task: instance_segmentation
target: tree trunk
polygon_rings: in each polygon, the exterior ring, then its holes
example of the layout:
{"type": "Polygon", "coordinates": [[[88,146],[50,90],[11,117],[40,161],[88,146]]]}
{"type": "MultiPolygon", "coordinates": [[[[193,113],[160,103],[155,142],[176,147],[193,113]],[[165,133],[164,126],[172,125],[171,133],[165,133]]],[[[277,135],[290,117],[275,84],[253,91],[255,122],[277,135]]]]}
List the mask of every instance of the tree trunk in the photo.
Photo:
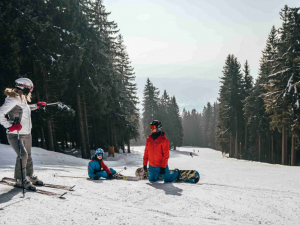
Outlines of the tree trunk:
{"type": "Polygon", "coordinates": [[[94,114],[93,120],[94,124],[93,122],[94,134],[94,141],[95,149],[98,148],[98,144],[97,133],[97,121],[96,123],[97,119],[94,117],[96,117],[94,114]]]}
{"type": "Polygon", "coordinates": [[[291,152],[291,166],[295,166],[296,162],[296,158],[295,143],[295,137],[296,136],[292,135],[292,139],[291,152]]]}
{"type": "Polygon", "coordinates": [[[282,165],[286,165],[287,161],[287,156],[286,141],[286,126],[284,123],[282,126],[282,165]]]}
{"type": "MultiPolygon", "coordinates": [[[[46,121],[48,136],[47,134],[48,149],[53,151],[56,149],[54,149],[53,132],[52,134],[53,130],[52,127],[51,120],[49,117],[46,121]]],[[[50,102],[49,91],[48,93],[47,79],[48,79],[46,70],[43,67],[42,72],[44,80],[43,85],[43,90],[44,88],[46,102],[50,102]]]]}
{"type": "Polygon", "coordinates": [[[117,145],[117,139],[116,132],[115,123],[113,123],[113,136],[114,142],[113,142],[116,149],[117,145]]]}
{"type": "Polygon", "coordinates": [[[87,154],[86,144],[85,140],[84,129],[82,117],[81,100],[80,95],[81,94],[77,93],[77,101],[78,121],[80,133],[81,150],[82,159],[83,158],[87,159],[89,158],[87,154]]]}
{"type": "Polygon", "coordinates": [[[229,153],[229,157],[232,157],[233,156],[232,151],[233,153],[232,148],[232,135],[230,135],[230,146],[229,153]]]}
{"type": "Polygon", "coordinates": [[[235,121],[236,119],[235,124],[235,129],[236,133],[235,138],[235,158],[238,158],[238,131],[237,127],[238,129],[237,122],[237,110],[235,110],[235,121]]]}
{"type": "Polygon", "coordinates": [[[87,114],[86,105],[86,101],[84,100],[83,102],[84,116],[85,133],[86,137],[86,141],[85,145],[86,143],[87,153],[87,157],[90,158],[90,145],[89,136],[88,123],[87,114]]]}
{"type": "Polygon", "coordinates": [[[48,139],[47,143],[48,141],[48,149],[53,151],[55,150],[54,147],[53,138],[52,127],[51,120],[48,118],[46,121],[47,127],[48,139]]]}
{"type": "MultiPolygon", "coordinates": [[[[245,124],[245,144],[244,153],[247,153],[248,152],[248,148],[247,144],[248,144],[247,140],[248,136],[247,138],[248,135],[247,132],[248,128],[247,130],[247,124],[245,124]]],[[[241,153],[242,155],[242,152],[241,153]]]]}
{"type": "Polygon", "coordinates": [[[258,161],[261,161],[261,137],[259,134],[258,148],[258,161]]]}
{"type": "Polygon", "coordinates": [[[238,133],[236,129],[235,143],[235,158],[238,158],[238,133]]]}
{"type": "Polygon", "coordinates": [[[41,132],[41,144],[43,149],[46,149],[45,139],[44,130],[41,126],[41,130],[40,128],[41,132]]]}
{"type": "Polygon", "coordinates": [[[273,165],[274,162],[274,139],[273,141],[274,138],[272,133],[271,138],[271,153],[270,160],[273,165]]]}
{"type": "Polygon", "coordinates": [[[52,130],[52,136],[54,151],[58,151],[59,150],[58,145],[56,139],[57,141],[56,137],[55,126],[53,116],[51,115],[50,119],[52,130]]]}
{"type": "Polygon", "coordinates": [[[131,153],[130,148],[130,140],[128,140],[127,145],[128,151],[127,149],[128,153],[131,153]]]}

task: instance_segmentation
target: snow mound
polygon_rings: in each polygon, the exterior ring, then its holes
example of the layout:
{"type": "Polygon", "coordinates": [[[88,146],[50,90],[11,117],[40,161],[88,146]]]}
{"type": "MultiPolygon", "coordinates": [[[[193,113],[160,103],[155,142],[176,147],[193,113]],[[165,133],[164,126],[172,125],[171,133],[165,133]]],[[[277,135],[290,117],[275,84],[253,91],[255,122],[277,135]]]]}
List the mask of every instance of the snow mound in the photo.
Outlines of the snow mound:
{"type": "MultiPolygon", "coordinates": [[[[45,150],[41,148],[33,147],[32,150],[32,156],[35,168],[36,167],[42,167],[43,165],[52,166],[86,166],[87,164],[87,160],[82,159],[56,152],[45,150]]],[[[6,145],[0,144],[0,167],[15,166],[16,158],[17,156],[15,152],[11,147],[10,145],[6,145]]]]}

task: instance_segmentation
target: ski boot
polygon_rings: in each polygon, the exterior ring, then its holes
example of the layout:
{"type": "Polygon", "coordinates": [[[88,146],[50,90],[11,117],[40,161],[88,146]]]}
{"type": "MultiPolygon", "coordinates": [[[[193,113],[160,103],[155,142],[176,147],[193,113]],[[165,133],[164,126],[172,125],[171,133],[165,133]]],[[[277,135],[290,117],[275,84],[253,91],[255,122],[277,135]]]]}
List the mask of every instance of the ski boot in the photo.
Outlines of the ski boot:
{"type": "Polygon", "coordinates": [[[17,181],[15,185],[19,187],[23,187],[23,182],[24,184],[24,188],[28,190],[31,190],[35,191],[36,189],[36,188],[29,179],[25,178],[24,179],[22,184],[22,179],[17,179],[17,181]]]}
{"type": "Polygon", "coordinates": [[[29,176],[26,177],[32,182],[33,185],[42,185],[45,183],[43,181],[39,180],[37,176],[33,174],[29,176]]]}
{"type": "Polygon", "coordinates": [[[177,171],[178,173],[178,177],[174,180],[177,181],[181,181],[182,179],[181,173],[179,169],[176,168],[172,171],[177,171]]]}

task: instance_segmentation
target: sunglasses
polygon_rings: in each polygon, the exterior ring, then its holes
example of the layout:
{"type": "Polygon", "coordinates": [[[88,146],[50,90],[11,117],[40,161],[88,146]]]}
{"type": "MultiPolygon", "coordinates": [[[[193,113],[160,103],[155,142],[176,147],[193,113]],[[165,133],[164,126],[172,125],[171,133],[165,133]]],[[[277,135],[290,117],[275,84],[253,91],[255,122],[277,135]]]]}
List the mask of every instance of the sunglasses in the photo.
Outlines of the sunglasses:
{"type": "Polygon", "coordinates": [[[156,129],[156,125],[150,125],[150,129],[156,129]]]}

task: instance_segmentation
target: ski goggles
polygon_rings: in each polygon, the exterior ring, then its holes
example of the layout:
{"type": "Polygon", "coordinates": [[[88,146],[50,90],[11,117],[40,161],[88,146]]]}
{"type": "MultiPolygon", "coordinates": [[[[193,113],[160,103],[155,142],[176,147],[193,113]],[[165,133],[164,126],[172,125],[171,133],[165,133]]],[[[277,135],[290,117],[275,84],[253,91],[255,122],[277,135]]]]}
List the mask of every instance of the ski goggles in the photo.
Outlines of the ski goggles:
{"type": "Polygon", "coordinates": [[[96,156],[100,156],[103,157],[103,153],[100,153],[96,156]]]}
{"type": "Polygon", "coordinates": [[[28,86],[28,85],[16,83],[16,87],[18,87],[22,89],[26,88],[27,90],[28,88],[31,93],[33,91],[33,87],[28,86]]]}
{"type": "Polygon", "coordinates": [[[151,129],[156,129],[156,125],[150,125],[150,129],[153,130],[151,129]]]}

